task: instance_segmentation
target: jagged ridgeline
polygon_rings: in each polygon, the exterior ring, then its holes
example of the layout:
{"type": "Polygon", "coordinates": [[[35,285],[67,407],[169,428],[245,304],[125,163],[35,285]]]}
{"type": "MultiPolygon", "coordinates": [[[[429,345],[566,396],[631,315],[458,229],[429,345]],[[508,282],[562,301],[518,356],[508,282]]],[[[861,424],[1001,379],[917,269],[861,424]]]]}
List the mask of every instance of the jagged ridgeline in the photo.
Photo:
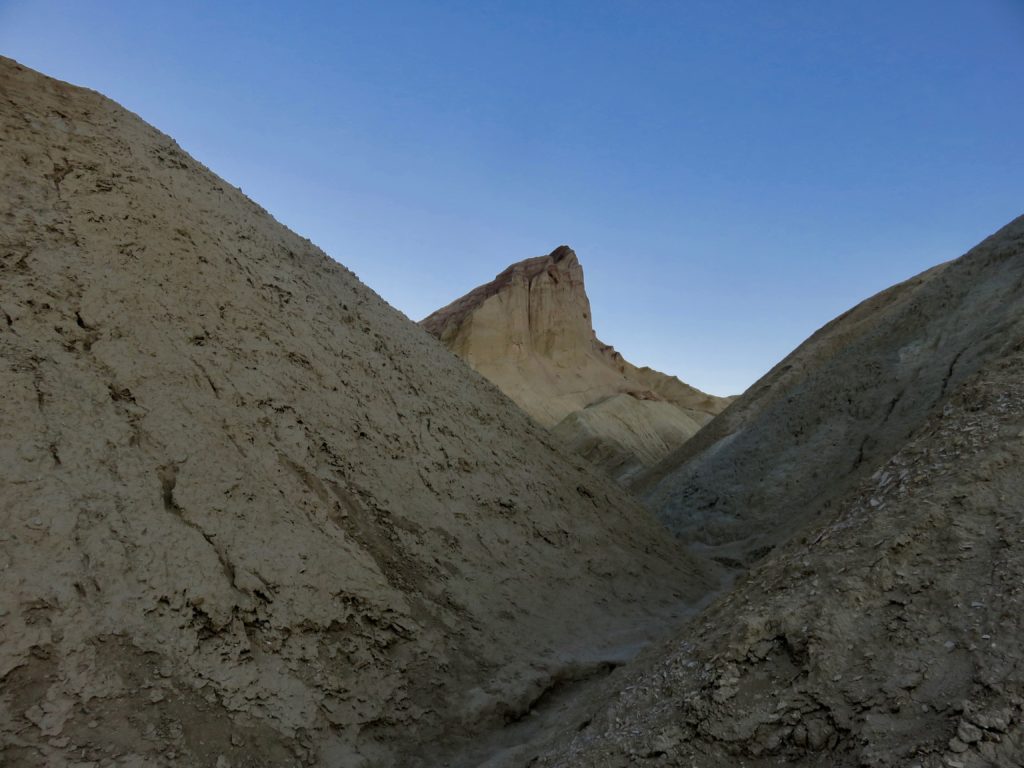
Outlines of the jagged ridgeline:
{"type": "Polygon", "coordinates": [[[82,765],[387,765],[401,763],[419,745],[463,737],[523,713],[568,666],[602,659],[601,638],[706,590],[702,572],[640,507],[568,453],[428,334],[392,309],[346,270],[183,152],[176,143],[108,99],[0,59],[0,563],[0,762],[7,766],[82,765]]]}
{"type": "Polygon", "coordinates": [[[426,317],[421,324],[482,375],[489,379],[541,425],[551,429],[559,440],[624,484],[684,443],[726,406],[732,399],[712,396],[648,367],[638,368],[596,337],[581,264],[573,250],[564,244],[547,255],[512,264],[492,280],[426,317]]]}

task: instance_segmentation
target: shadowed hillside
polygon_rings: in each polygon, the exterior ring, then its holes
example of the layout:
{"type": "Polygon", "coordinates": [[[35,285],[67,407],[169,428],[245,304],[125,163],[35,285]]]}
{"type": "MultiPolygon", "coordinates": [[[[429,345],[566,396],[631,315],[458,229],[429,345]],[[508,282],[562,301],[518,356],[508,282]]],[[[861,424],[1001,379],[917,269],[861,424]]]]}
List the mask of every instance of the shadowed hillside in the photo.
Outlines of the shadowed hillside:
{"type": "Polygon", "coordinates": [[[99,94],[59,83],[0,58],[0,462],[0,565],[0,763],[12,766],[118,763],[137,765],[391,765],[417,744],[455,739],[519,716],[568,670],[599,669],[642,633],[646,617],[665,614],[707,589],[700,571],[651,518],[610,483],[565,453],[499,393],[328,257],[185,154],[173,141],[99,94]]]}
{"type": "Polygon", "coordinates": [[[822,328],[751,388],[723,416],[637,481],[639,492],[666,523],[685,537],[733,551],[735,556],[746,561],[832,509],[837,500],[903,446],[928,417],[940,411],[955,388],[988,363],[1002,358],[1024,334],[1024,263],[1018,241],[1024,222],[1019,219],[960,259],[939,266],[867,300],[822,328]]]}
{"type": "Polygon", "coordinates": [[[727,546],[732,541],[776,545],[733,588],[628,676],[605,688],[600,711],[579,714],[580,722],[563,724],[562,743],[533,765],[606,768],[630,766],[901,766],[981,768],[1024,764],[1024,521],[1020,508],[1024,489],[1024,218],[1017,220],[964,256],[874,297],[819,331],[678,454],[652,472],[650,497],[674,526],[693,538],[727,546]]]}

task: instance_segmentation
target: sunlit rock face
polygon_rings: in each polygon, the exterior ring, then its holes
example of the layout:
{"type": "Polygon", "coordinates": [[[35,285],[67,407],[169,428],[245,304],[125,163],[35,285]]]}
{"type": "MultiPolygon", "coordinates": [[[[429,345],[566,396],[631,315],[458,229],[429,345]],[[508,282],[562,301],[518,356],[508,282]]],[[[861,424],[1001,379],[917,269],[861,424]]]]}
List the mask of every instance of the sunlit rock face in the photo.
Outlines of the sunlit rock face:
{"type": "Polygon", "coordinates": [[[482,375],[489,379],[541,425],[553,429],[561,440],[623,482],[680,445],[729,403],[730,399],[711,396],[652,369],[633,366],[612,347],[601,342],[593,330],[590,303],[585,290],[583,270],[574,251],[564,244],[547,255],[515,263],[492,280],[425,318],[421,324],[482,375]]]}

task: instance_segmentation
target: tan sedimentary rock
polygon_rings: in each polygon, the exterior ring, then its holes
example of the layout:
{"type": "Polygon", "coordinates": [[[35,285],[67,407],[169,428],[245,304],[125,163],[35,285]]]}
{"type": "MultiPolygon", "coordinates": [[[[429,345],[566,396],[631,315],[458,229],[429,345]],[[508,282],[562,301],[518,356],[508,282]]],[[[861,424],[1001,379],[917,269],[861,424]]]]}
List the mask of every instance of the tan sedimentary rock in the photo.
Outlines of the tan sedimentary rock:
{"type": "Polygon", "coordinates": [[[631,631],[705,589],[700,570],[651,517],[602,476],[573,457],[424,331],[387,305],[348,271],[183,152],[176,143],[109,100],[0,59],[0,763],[6,766],[114,765],[384,766],[404,763],[425,744],[442,744],[521,715],[562,673],[622,652],[594,639],[631,631]]]}
{"type": "Polygon", "coordinates": [[[648,368],[634,367],[610,346],[602,343],[594,333],[582,268],[574,251],[564,244],[547,255],[515,263],[492,280],[425,318],[421,324],[482,375],[489,379],[541,425],[554,429],[558,437],[620,480],[627,480],[641,468],[650,465],[681,444],[728,404],[730,399],[708,395],[674,378],[648,368]]]}

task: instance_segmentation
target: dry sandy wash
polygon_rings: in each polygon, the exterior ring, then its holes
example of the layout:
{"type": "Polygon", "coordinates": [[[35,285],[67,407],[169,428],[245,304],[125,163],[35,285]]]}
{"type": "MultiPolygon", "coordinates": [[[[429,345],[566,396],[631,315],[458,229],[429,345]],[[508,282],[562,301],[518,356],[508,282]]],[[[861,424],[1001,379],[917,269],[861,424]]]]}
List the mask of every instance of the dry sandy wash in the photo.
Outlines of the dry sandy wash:
{"type": "Polygon", "coordinates": [[[559,681],[600,671],[622,658],[652,615],[663,616],[707,591],[705,575],[650,516],[607,480],[561,449],[499,392],[336,263],[184,153],[173,141],[101,95],[55,81],[0,58],[0,570],[0,763],[6,766],[117,765],[391,765],[517,717],[559,681]]]}

